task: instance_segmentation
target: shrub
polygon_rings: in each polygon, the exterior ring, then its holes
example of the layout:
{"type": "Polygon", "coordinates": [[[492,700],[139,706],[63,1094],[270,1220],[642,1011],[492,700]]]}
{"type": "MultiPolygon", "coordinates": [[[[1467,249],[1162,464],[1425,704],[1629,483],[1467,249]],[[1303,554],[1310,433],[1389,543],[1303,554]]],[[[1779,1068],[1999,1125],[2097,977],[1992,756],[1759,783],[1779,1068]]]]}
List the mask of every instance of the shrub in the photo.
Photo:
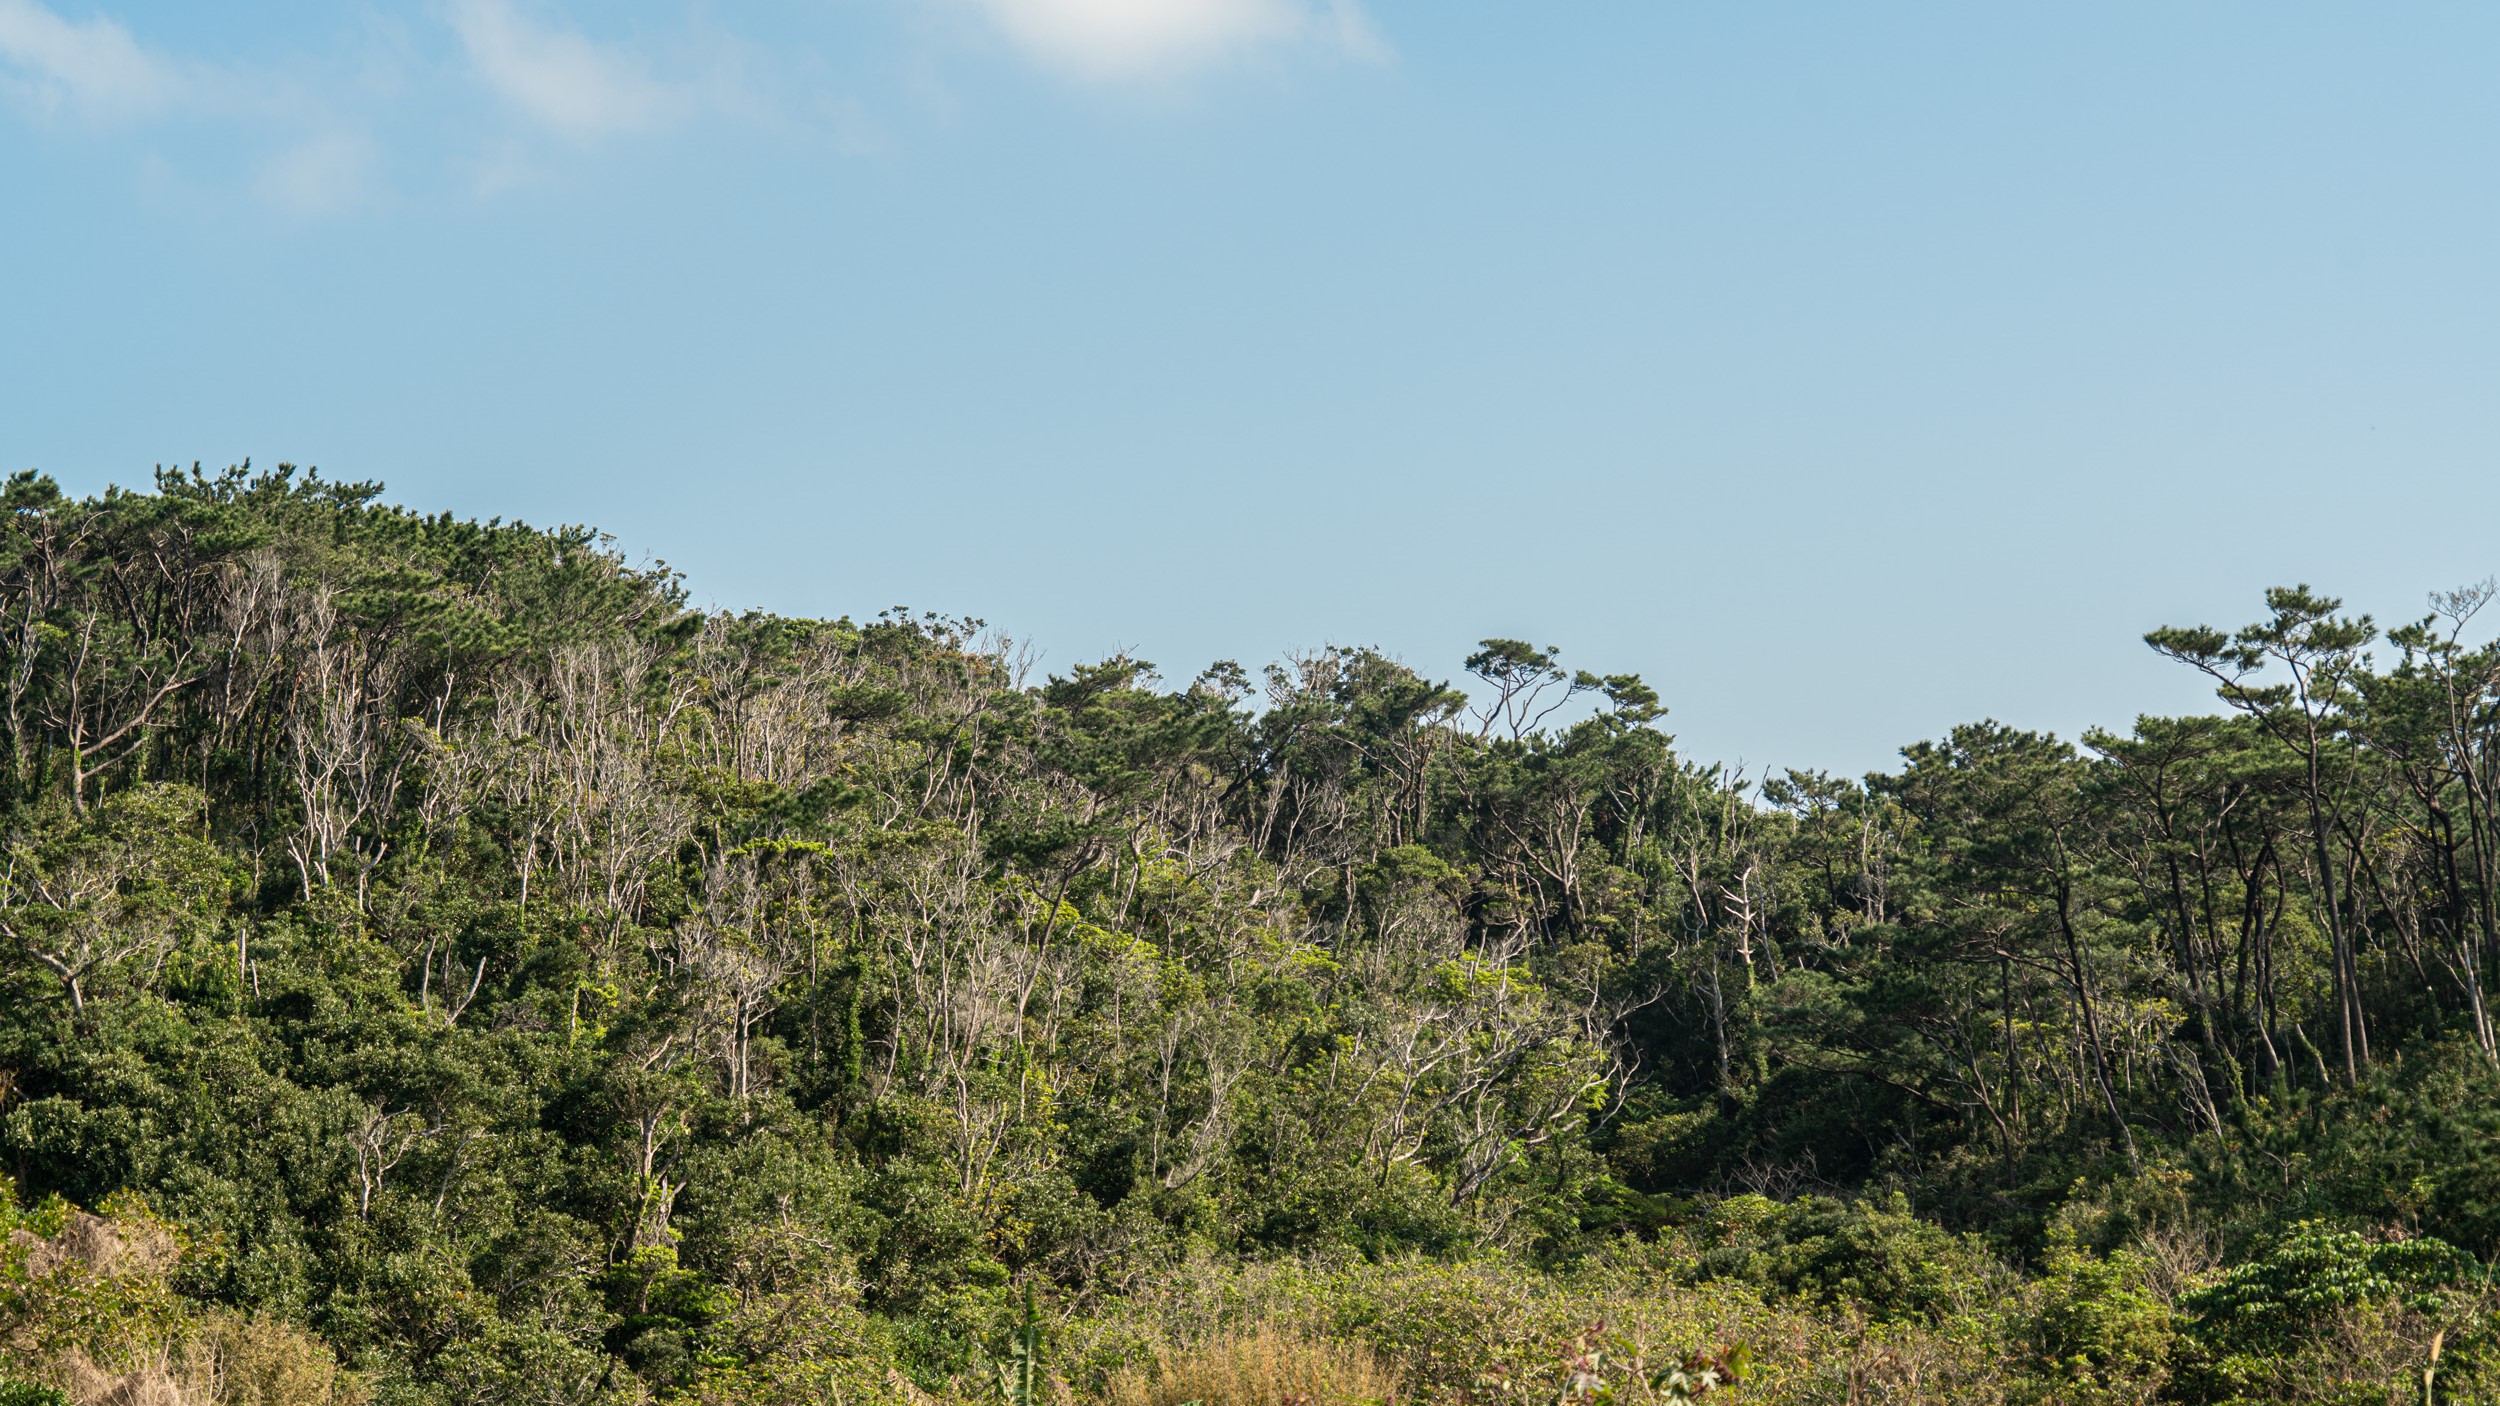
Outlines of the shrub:
{"type": "Polygon", "coordinates": [[[2150,1399],[2166,1380],[2176,1336],[2175,1312],[2149,1289],[2143,1258],[2123,1250],[2108,1256],[2093,1254],[2067,1231],[2052,1235],[2027,1317],[2032,1341],[2050,1380],[2064,1400],[2130,1402],[2150,1399]]]}
{"type": "MultiPolygon", "coordinates": [[[[2480,1271],[2468,1255],[2435,1239],[2380,1239],[2313,1220],[2296,1223],[2255,1258],[2232,1267],[2213,1285],[2182,1297],[2195,1352],[2182,1365],[2174,1394],[2187,1401],[2216,1403],[2377,1401],[2394,1393],[2420,1400],[2422,1374],[2436,1345],[2450,1336],[2441,1322],[2459,1308],[2488,1309],[2464,1302],[2480,1271]]],[[[2449,1340],[2451,1370],[2441,1379],[2443,1392],[2477,1375],[2479,1345],[2449,1340]]]]}
{"type": "Polygon", "coordinates": [[[1689,1353],[1654,1362],[1640,1342],[1612,1332],[1603,1321],[1589,1324],[1564,1346],[1558,1360],[1543,1371],[1518,1372],[1498,1364],[1481,1375],[1469,1396],[1472,1401],[1539,1406],[1681,1406],[1740,1384],[1751,1358],[1750,1348],[1741,1344],[1714,1352],[1689,1353]]]}
{"type": "Polygon", "coordinates": [[[1898,1194],[1885,1202],[1840,1200],[1812,1195],[1783,1205],[1756,1194],[1730,1198],[1713,1206],[1700,1227],[1704,1243],[1691,1271],[1700,1279],[1725,1278],[1757,1285],[1774,1299],[1801,1299],[1817,1304],[1855,1307],[1877,1322],[1943,1321],[1992,1291],[1999,1268],[1976,1242],[1917,1218],[1898,1194]]]}
{"type": "Polygon", "coordinates": [[[191,1352],[201,1366],[213,1371],[218,1406],[360,1406],[367,1395],[355,1376],[341,1370],[329,1347],[302,1330],[279,1320],[221,1315],[209,1319],[191,1340],[191,1352]]]}
{"type": "Polygon", "coordinates": [[[2440,1290],[2465,1284],[2479,1268],[2468,1255],[2444,1242],[2428,1238],[2375,1240],[2361,1233],[2313,1220],[2298,1222],[2257,1258],[2230,1268],[2215,1285],[2189,1294],[2182,1304],[2195,1318],[2197,1336],[2208,1344],[2227,1349],[2279,1347],[2307,1335],[2344,1310],[2368,1304],[2395,1304],[2431,1311],[2441,1306],[2440,1290]]]}

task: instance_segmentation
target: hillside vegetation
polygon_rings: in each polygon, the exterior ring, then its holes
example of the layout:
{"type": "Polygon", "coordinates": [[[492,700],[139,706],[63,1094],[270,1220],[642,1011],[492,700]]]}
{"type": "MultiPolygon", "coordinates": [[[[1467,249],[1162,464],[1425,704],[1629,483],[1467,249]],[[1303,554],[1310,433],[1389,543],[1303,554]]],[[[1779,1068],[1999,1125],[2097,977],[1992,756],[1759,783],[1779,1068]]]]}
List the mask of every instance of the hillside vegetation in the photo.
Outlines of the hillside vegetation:
{"type": "Polygon", "coordinates": [[[2500,1400],[2489,1268],[2500,1253],[2500,656],[2470,630],[2480,590],[2387,632],[2302,587],[2267,592],[2255,626],[2159,630],[2149,645],[2214,678],[2217,711],[2066,741],[1982,721],[1907,748],[1889,774],[1744,776],[1678,755],[1652,685],[1499,639],[1442,675],[1354,647],[1170,679],[1127,657],[1041,674],[979,622],[890,611],[864,623],[698,613],[665,568],[634,566],[595,532],[423,516],[290,470],[180,475],[82,500],[21,474],[0,503],[0,1170],[0,1403],[810,1403],[953,1399],[1228,1403],[1666,1401],[1723,1389],[1763,1403],[2500,1400]]]}

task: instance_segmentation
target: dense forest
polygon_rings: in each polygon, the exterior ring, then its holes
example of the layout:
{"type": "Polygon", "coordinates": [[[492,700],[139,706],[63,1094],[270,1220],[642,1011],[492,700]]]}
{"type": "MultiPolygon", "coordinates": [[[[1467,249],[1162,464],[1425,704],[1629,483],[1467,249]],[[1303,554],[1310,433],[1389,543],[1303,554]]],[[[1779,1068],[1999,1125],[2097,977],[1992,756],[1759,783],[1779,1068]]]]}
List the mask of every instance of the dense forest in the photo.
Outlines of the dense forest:
{"type": "Polygon", "coordinates": [[[889,611],[863,623],[698,612],[670,571],[633,563],[597,532],[414,514],[357,485],[281,470],[161,473],[151,490],[75,498],[30,472],[0,502],[0,672],[7,852],[0,887],[0,1401],[251,1403],[1411,1402],[2342,1401],[2500,1401],[2500,1030],[2500,649],[2477,641],[2478,587],[2388,629],[2303,586],[2251,593],[2254,625],[2156,629],[2146,644],[2214,682],[2215,711],[2066,740],[1983,721],[1905,748],[1889,773],[1744,775],[1678,754],[1653,684],[1500,638],[1441,674],[1354,647],[1169,679],[1125,656],[1045,674],[981,621],[889,611]]]}

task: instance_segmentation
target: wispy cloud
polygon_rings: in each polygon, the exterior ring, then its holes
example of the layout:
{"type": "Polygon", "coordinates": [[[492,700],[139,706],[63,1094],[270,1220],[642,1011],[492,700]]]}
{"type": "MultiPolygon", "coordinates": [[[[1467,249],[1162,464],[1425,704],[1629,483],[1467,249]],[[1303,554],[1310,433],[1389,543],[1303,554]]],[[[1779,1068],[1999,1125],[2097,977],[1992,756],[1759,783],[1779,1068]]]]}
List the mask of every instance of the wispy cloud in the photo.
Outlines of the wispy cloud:
{"type": "Polygon", "coordinates": [[[0,89],[50,115],[68,109],[88,118],[108,120],[143,117],[171,106],[185,87],[183,75],[172,65],[142,49],[123,26],[100,16],[72,23],[34,0],[0,0],[0,89]]]}
{"type": "Polygon", "coordinates": [[[291,213],[309,216],[335,213],[362,202],[369,195],[376,152],[370,139],[360,132],[343,130],[318,135],[279,152],[262,164],[256,184],[261,195],[291,213]]]}
{"type": "Polygon", "coordinates": [[[1378,59],[1387,50],[1356,0],[1081,0],[976,0],[989,19],[1012,40],[1042,62],[1085,79],[1117,81],[1164,77],[1256,49],[1289,44],[1323,45],[1354,56],[1378,59]]]}
{"type": "Polygon", "coordinates": [[[278,144],[251,167],[255,193],[291,215],[327,215],[361,202],[372,193],[373,144],[359,125],[342,117],[317,91],[273,76],[170,57],[141,44],[121,23],[102,15],[73,21],[36,0],[0,0],[0,99],[13,99],[46,119],[66,115],[92,123],[213,123],[251,134],[245,140],[278,144]]]}
{"type": "MultiPolygon", "coordinates": [[[[679,9],[680,26],[631,44],[592,36],[567,17],[596,13],[580,0],[402,0],[434,23],[410,24],[379,9],[331,50],[263,60],[170,52],[112,12],[131,0],[0,0],[0,117],[25,116],[66,143],[156,143],[171,129],[200,135],[145,160],[220,174],[212,180],[294,216],[318,218],[394,202],[386,172],[422,191],[450,178],[479,196],[560,179],[571,161],[601,149],[588,139],[717,123],[754,137],[850,155],[891,151],[897,139],[841,86],[829,56],[803,42],[762,42],[714,24],[708,0],[646,7],[645,15],[679,9]],[[480,130],[473,113],[482,97],[507,115],[480,130]],[[462,130],[479,142],[461,153],[462,130]]],[[[1154,82],[1259,51],[1386,56],[1359,0],[896,0],[983,26],[1042,64],[1083,81],[1154,82]]]]}
{"type": "Polygon", "coordinates": [[[477,75],[507,102],[547,126],[578,137],[641,130],[664,124],[687,109],[689,96],[683,89],[654,79],[643,64],[624,51],[597,43],[577,32],[538,21],[518,11],[509,0],[456,0],[451,10],[452,24],[477,75]]]}

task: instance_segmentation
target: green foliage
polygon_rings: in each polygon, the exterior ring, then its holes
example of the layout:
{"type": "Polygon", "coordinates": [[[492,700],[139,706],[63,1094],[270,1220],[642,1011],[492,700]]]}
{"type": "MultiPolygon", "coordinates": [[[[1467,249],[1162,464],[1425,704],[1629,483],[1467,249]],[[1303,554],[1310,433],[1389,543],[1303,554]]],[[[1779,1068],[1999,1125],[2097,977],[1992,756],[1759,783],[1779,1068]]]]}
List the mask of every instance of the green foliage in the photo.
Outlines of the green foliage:
{"type": "Polygon", "coordinates": [[[992,1380],[1001,1406],[1037,1406],[1046,1399],[1044,1371],[1044,1331],[1031,1284],[1026,1285],[1021,1318],[1009,1336],[1005,1346],[991,1364],[992,1380]]]}
{"type": "Polygon", "coordinates": [[[1707,1212],[1700,1228],[1704,1246],[1693,1264],[1698,1276],[1735,1279],[1759,1286],[1775,1298],[1800,1298],[1826,1305],[1850,1305],[1879,1320],[1939,1320],[1970,1307],[1974,1295],[1983,1294],[1995,1268],[1984,1246],[1916,1217],[1901,1197],[1879,1202],[1808,1197],[1783,1205],[1756,1194],[1720,1201],[1707,1212]]]}
{"type": "Polygon", "coordinates": [[[1746,777],[1678,755],[1655,687],[1522,639],[1483,640],[1459,689],[1371,650],[1335,646],[1253,672],[1223,661],[1178,688],[1126,655],[1034,682],[981,621],[891,610],[865,622],[696,613],[666,570],[632,566],[596,531],[412,514],[357,485],[281,470],[162,474],[151,490],[72,499],[39,475],[9,479],[0,516],[0,1155],[31,1197],[0,1254],[0,1322],[41,1353],[224,1342],[308,1383],[332,1357],[286,1335],[314,1327],[383,1402],[815,1401],[1041,1386],[1041,1311],[1080,1390],[1200,1341],[1146,1310],[1176,1274],[1267,1285],[1313,1363],[1348,1341],[1447,1400],[1492,1370],[1525,1383],[1585,1348],[1624,1392],[1694,1395],[1711,1369],[1694,1344],[1754,1345],[1749,1394],[1962,1391],[2039,1399],[2221,1399],[2388,1377],[2438,1333],[2450,1381],[2481,1380],[2481,1256],[2500,1251],[2500,1022],[2500,649],[2467,640],[2473,591],[2387,634],[2307,588],[2271,591],[2256,625],[2156,631],[2152,646],[2215,679],[2224,713],[2063,740],[1983,721],[1909,748],[1889,775],[1746,777]],[[149,1251],[141,1275],[57,1251],[96,1226],[149,1251]]]}
{"type": "Polygon", "coordinates": [[[2177,1312],[2153,1291],[2144,1257],[2130,1249],[2103,1256],[2078,1243],[2070,1231],[2053,1235],[2043,1256],[2028,1315],[2028,1327],[2048,1379],[2068,1401],[2140,1401],[2148,1398],[2166,1381],[2178,1333],[2177,1312]]]}
{"type": "Polygon", "coordinates": [[[1752,1354],[1746,1345],[1669,1357],[1661,1365],[1650,1362],[1639,1344],[1600,1322],[1585,1326],[1566,1346],[1551,1374],[1515,1374],[1499,1365],[1479,1376],[1476,1395],[1483,1400],[1531,1403],[1535,1406],[1624,1406],[1636,1401],[1681,1406],[1741,1384],[1752,1354]]]}
{"type": "Polygon", "coordinates": [[[2448,1350],[2446,1387],[2469,1399],[2489,1360],[2482,1322],[2487,1312],[2487,1277],[2469,1255],[2429,1238],[2383,1238],[2313,1220],[2294,1223],[2250,1258],[2180,1300],[2195,1351],[2182,1363],[2177,1394],[2184,1400],[2236,1403],[2284,1399],[2379,1400],[2393,1382],[2433,1400],[2431,1370],[2448,1350]]]}
{"type": "Polygon", "coordinates": [[[2434,1313],[2445,1305],[2445,1294],[2480,1280],[2480,1266],[2454,1247],[2428,1237],[2384,1240],[2315,1220],[2296,1223],[2255,1257],[2226,1271],[2216,1283],[2188,1294],[2182,1303],[2201,1342],[2227,1351],[2278,1346],[2316,1330],[2319,1325],[2349,1309],[2381,1302],[2434,1313]]]}

